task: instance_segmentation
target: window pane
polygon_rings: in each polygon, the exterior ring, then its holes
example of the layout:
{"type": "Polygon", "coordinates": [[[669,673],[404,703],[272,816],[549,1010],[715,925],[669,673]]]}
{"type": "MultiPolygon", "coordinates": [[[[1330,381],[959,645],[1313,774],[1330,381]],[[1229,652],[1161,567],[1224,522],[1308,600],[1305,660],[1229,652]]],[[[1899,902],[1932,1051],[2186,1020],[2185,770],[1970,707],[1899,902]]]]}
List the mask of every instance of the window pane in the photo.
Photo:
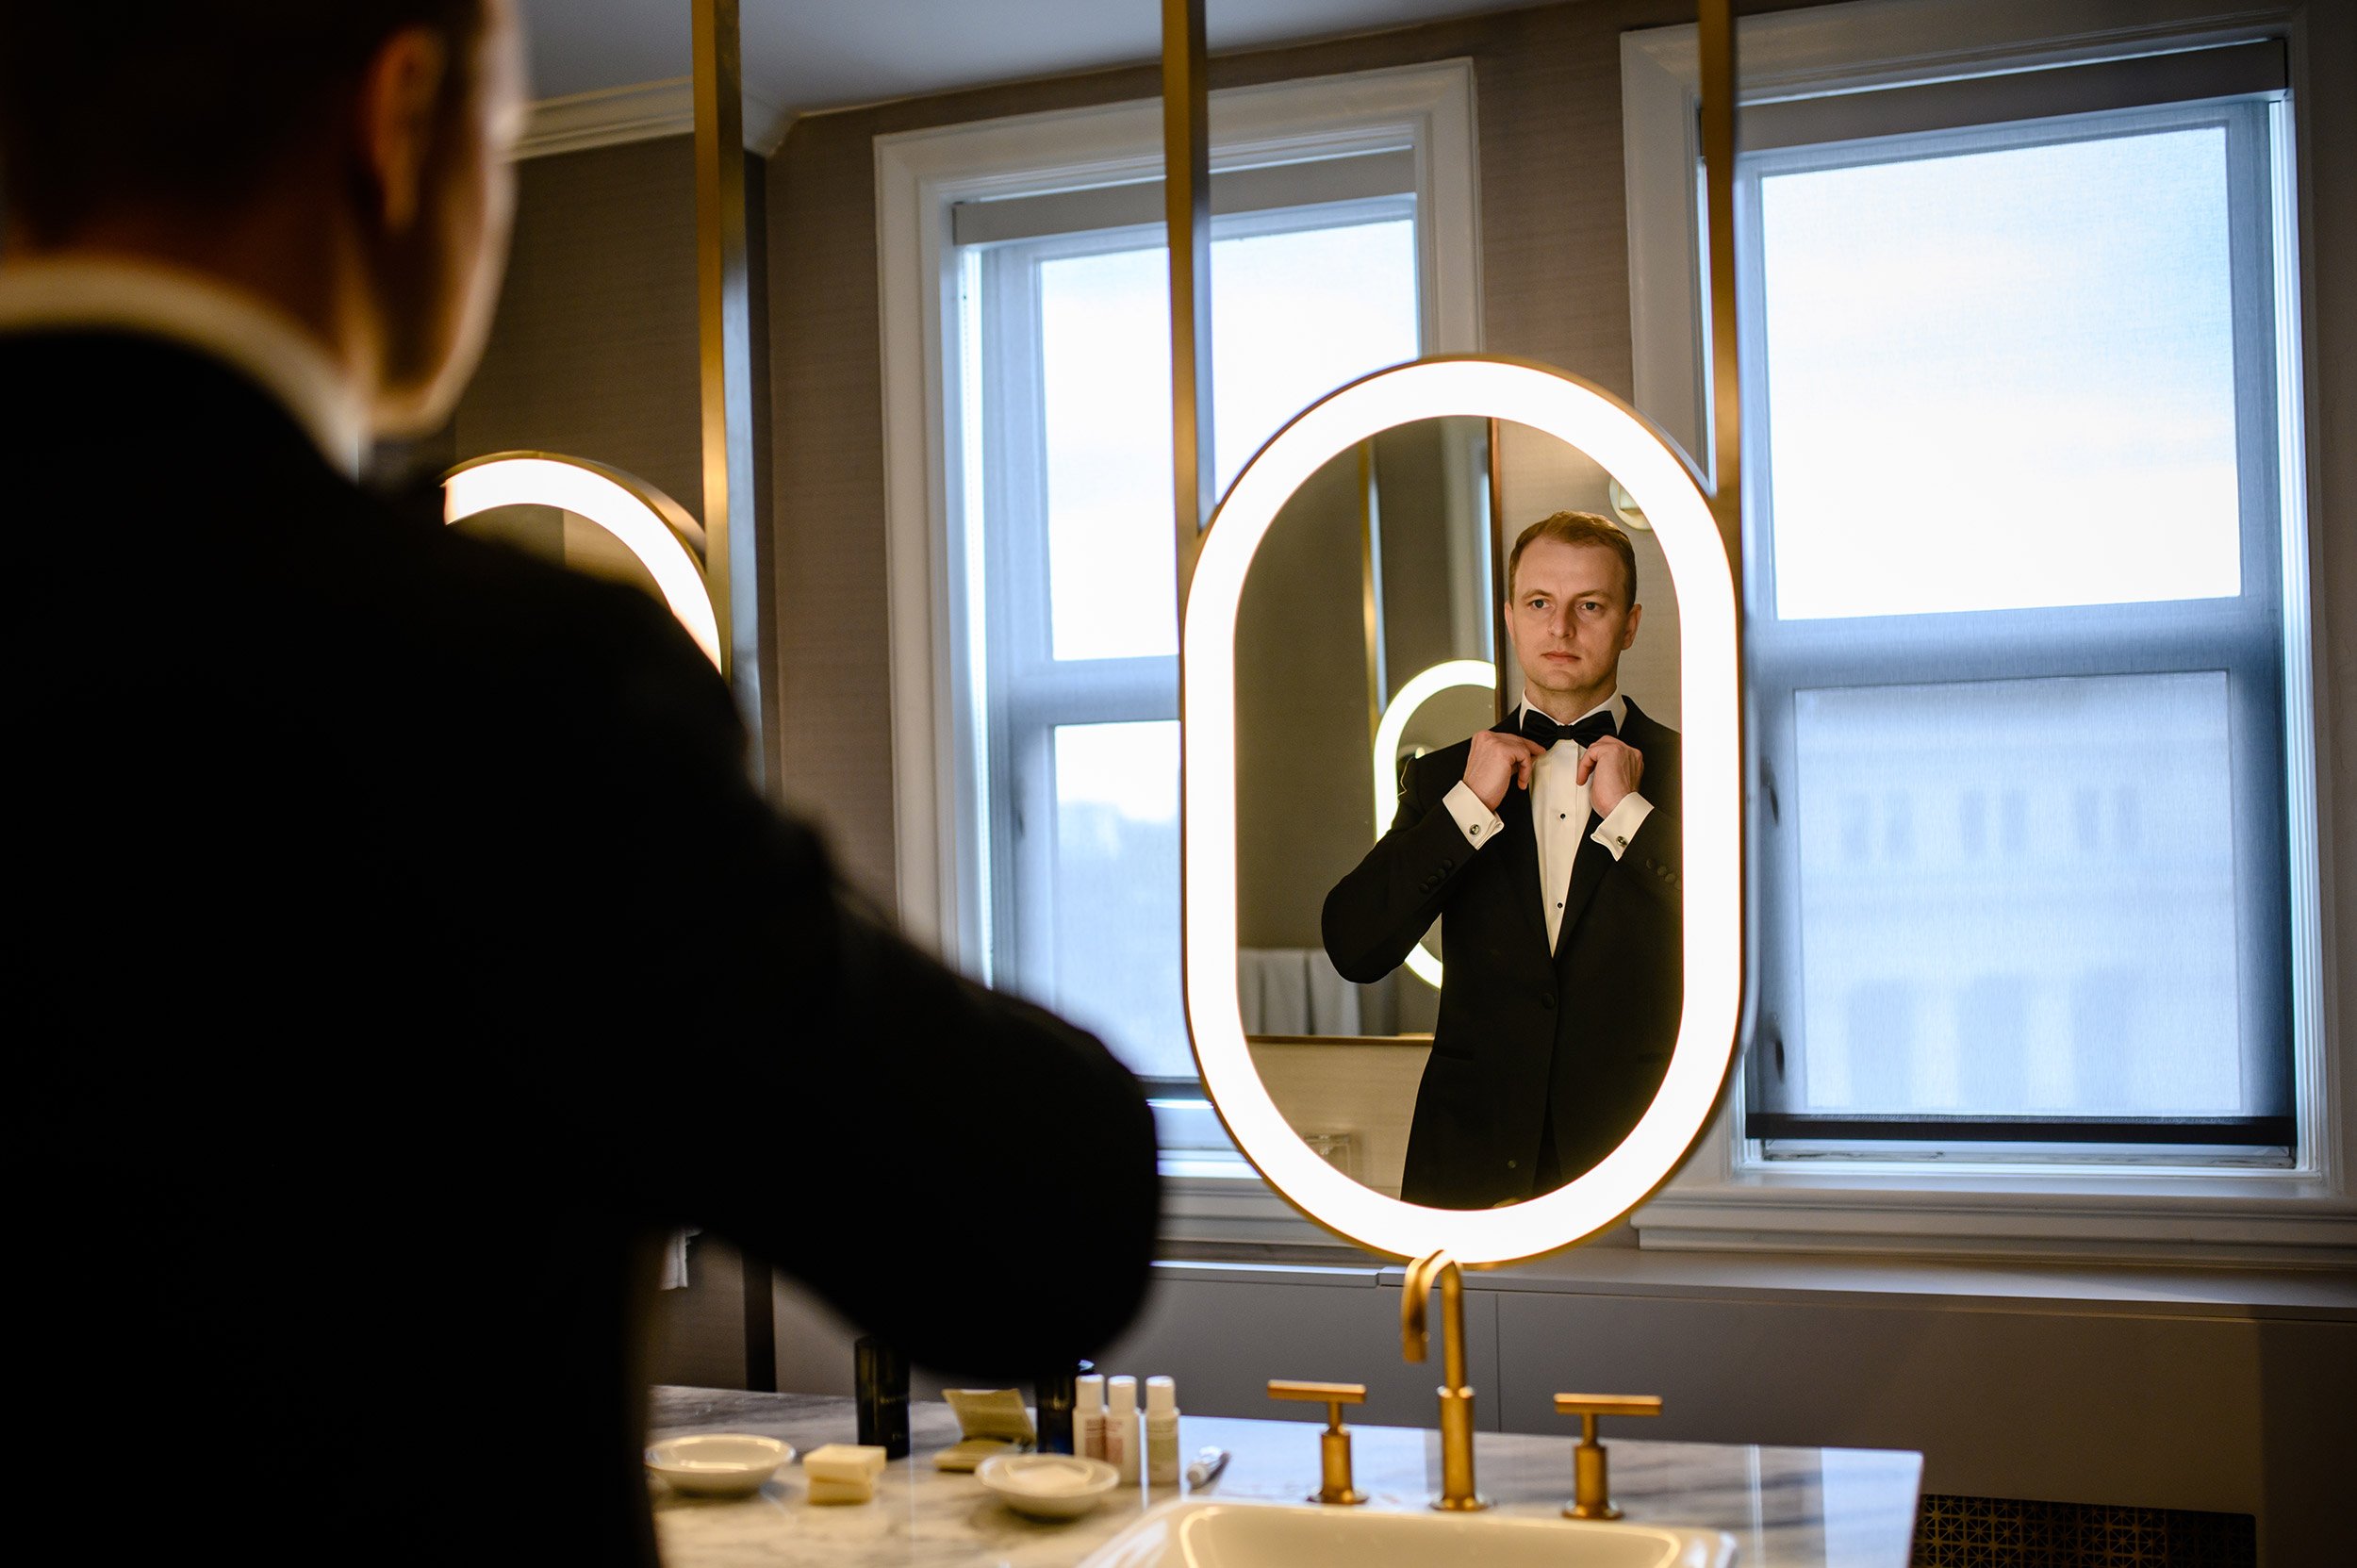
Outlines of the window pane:
{"type": "Polygon", "coordinates": [[[1055,863],[1051,891],[1054,993],[1045,999],[1049,1006],[1099,1033],[1132,1070],[1146,1077],[1192,1077],[1195,1071],[1185,1027],[1179,977],[1178,727],[1175,720],[1059,726],[1055,732],[1055,863]]]}
{"type": "Polygon", "coordinates": [[[2253,1110],[2241,1081],[2227,676],[2195,673],[1802,691],[1795,694],[1805,1060],[1791,1108],[1810,1113],[2138,1115],[2242,1114],[2253,1110]]]}
{"type": "MultiPolygon", "coordinates": [[[[1052,650],[1058,660],[1167,655],[1177,649],[1166,256],[1160,246],[1043,262],[1040,270],[1052,650]]],[[[1416,357],[1421,334],[1412,220],[1403,220],[1220,239],[1212,246],[1214,456],[1223,489],[1263,442],[1304,406],[1366,371],[1416,357]]]]}
{"type": "Polygon", "coordinates": [[[2216,126],[1763,175],[1761,205],[1776,614],[1786,619],[2235,596],[2240,581],[2225,132],[2216,126]]]}
{"type": "Polygon", "coordinates": [[[1164,252],[1157,247],[1045,262],[1039,269],[1052,656],[1072,659],[1169,655],[1177,652],[1167,289],[1164,252]]]}
{"type": "Polygon", "coordinates": [[[1218,239],[1212,247],[1215,466],[1222,492],[1265,441],[1295,415],[1334,389],[1372,371],[1418,357],[1420,336],[1413,222],[1404,220],[1218,239]]]}

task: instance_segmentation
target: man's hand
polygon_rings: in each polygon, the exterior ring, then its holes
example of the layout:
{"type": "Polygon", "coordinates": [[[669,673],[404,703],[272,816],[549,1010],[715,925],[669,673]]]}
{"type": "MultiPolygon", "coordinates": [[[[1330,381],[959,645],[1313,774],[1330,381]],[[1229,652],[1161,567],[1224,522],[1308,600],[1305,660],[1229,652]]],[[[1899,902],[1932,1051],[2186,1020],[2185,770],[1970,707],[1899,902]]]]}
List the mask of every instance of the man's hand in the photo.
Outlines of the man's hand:
{"type": "Polygon", "coordinates": [[[1600,736],[1582,755],[1577,782],[1590,785],[1591,809],[1599,816],[1608,816],[1628,795],[1637,791],[1643,771],[1643,754],[1613,735],[1600,736]]]}
{"type": "Polygon", "coordinates": [[[1541,746],[1516,734],[1485,730],[1473,736],[1464,776],[1465,783],[1492,813],[1498,811],[1509,786],[1529,787],[1536,760],[1544,754],[1541,746]]]}

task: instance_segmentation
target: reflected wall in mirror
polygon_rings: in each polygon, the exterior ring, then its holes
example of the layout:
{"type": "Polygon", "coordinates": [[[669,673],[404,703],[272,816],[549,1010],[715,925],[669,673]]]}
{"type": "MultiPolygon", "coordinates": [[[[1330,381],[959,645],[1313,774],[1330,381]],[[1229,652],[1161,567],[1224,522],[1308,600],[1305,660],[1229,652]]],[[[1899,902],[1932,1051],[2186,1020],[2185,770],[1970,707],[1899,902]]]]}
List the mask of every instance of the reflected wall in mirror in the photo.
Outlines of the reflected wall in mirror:
{"type": "Polygon", "coordinates": [[[1678,1034],[1680,995],[1678,605],[1660,544],[1613,477],[1564,440],[1512,421],[1459,416],[1397,424],[1329,460],[1295,490],[1268,531],[1244,582],[1236,619],[1237,985],[1244,1027],[1261,1080],[1293,1131],[1340,1172],[1388,1197],[1459,1210],[1521,1202],[1574,1180],[1616,1146],[1653,1098],[1678,1034]],[[1501,722],[1517,736],[1525,699],[1566,724],[1601,706],[1613,721],[1613,746],[1580,738],[1478,741],[1501,722]],[[1525,530],[1551,517],[1509,586],[1507,567],[1525,530]]]}

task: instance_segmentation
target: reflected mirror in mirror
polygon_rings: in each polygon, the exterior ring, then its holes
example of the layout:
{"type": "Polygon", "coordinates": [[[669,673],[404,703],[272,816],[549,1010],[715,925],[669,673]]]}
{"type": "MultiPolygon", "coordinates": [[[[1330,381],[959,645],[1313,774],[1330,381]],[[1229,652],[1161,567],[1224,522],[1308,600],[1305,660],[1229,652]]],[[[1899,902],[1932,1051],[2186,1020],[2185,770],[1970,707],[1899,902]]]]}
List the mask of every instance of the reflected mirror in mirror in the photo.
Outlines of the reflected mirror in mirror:
{"type": "Polygon", "coordinates": [[[1391,427],[1324,463],[1285,503],[1254,556],[1238,602],[1235,638],[1237,986],[1244,1029],[1260,1079],[1294,1132],[1342,1173],[1383,1195],[1431,1207],[1472,1210],[1523,1202],[1572,1181],[1616,1147],[1653,1099],[1679,1034],[1681,987],[1679,610],[1661,546],[1616,478],[1564,440],[1513,421],[1458,416],[1391,427]]]}

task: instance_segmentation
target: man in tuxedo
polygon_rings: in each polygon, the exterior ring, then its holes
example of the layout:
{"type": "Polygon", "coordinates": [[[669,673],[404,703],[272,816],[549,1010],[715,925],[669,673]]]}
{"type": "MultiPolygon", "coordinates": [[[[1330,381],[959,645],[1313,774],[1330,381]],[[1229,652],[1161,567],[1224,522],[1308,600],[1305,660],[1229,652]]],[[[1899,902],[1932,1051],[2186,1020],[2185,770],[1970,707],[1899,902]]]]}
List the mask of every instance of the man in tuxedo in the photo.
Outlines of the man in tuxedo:
{"type": "Polygon", "coordinates": [[[1370,983],[1394,969],[1437,919],[1444,921],[1439,1020],[1411,1123],[1402,1191],[1405,1201],[1446,1208],[1483,1208],[1539,1197],[1593,1167],[1636,1123],[1660,1083],[1675,1041],[1683,992],[1678,737],[1618,692],[1618,664],[1640,627],[1633,551],[1624,534],[1595,514],[1563,512],[1529,526],[1509,555],[1507,626],[1526,682],[1522,701],[1498,727],[1405,764],[1395,820],[1371,852],[1330,891],[1322,912],[1326,950],[1345,978],[1370,983]]]}
{"type": "Polygon", "coordinates": [[[479,355],[503,256],[524,91],[513,0],[7,0],[0,4],[0,379],[10,594],[7,638],[11,1078],[7,1147],[16,1474],[43,1476],[43,1509],[101,1527],[110,1558],[181,1556],[196,1539],[243,1560],[652,1562],[642,1444],[647,1333],[663,1236],[690,1224],[736,1240],[922,1362],[1002,1378],[1068,1368],[1130,1319],[1145,1289],[1158,1208],[1151,1117],[1136,1083],[1094,1038],[951,975],[860,910],[810,828],[772,812],[750,786],[729,691],[653,600],[460,536],[354,483],[367,441],[441,424],[479,355]],[[1085,1267],[1033,1255],[969,1212],[977,1179],[1020,1201],[1027,1235],[1085,1239],[1085,1267]],[[121,1447],[125,1421],[158,1440],[136,1479],[60,1457],[121,1447]],[[534,1449],[526,1491],[468,1471],[512,1434],[534,1449]]]}

